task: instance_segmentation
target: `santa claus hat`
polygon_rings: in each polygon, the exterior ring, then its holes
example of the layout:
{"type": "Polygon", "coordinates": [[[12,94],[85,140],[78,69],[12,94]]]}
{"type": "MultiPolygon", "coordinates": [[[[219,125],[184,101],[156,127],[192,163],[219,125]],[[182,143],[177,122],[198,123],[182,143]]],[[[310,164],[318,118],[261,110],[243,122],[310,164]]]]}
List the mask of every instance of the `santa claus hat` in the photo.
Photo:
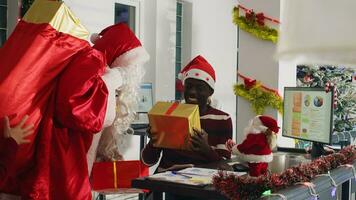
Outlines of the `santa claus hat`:
{"type": "Polygon", "coordinates": [[[107,27],[98,34],[93,34],[90,39],[94,44],[93,48],[106,53],[107,63],[111,68],[116,67],[124,67],[138,64],[142,64],[148,60],[149,56],[145,49],[142,46],[139,40],[126,24],[120,23],[107,27]]]}
{"type": "Polygon", "coordinates": [[[267,116],[259,116],[259,119],[263,125],[275,133],[278,133],[279,129],[277,122],[274,118],[267,116]]]}
{"type": "Polygon", "coordinates": [[[272,130],[273,132],[278,133],[279,129],[278,125],[276,120],[271,117],[263,115],[257,115],[252,119],[250,120],[249,125],[245,128],[244,132],[244,136],[246,136],[248,134],[258,134],[262,132],[264,132],[268,129],[272,130]]]}
{"type": "Polygon", "coordinates": [[[212,66],[200,55],[196,57],[182,69],[180,73],[178,78],[183,81],[183,86],[186,79],[191,78],[201,80],[205,82],[214,90],[215,80],[216,82],[215,73],[215,72],[212,66]]]}

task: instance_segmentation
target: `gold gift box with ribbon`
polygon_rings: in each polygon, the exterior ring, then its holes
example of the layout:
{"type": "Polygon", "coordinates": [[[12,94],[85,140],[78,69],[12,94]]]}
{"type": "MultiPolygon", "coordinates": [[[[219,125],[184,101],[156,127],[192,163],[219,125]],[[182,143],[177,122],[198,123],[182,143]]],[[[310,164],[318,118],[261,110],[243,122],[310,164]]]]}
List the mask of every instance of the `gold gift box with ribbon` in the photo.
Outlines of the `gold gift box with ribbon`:
{"type": "Polygon", "coordinates": [[[55,29],[60,32],[68,34],[81,39],[87,39],[89,33],[87,29],[82,25],[80,21],[62,1],[37,0],[32,4],[32,5],[23,18],[24,21],[36,24],[47,23],[51,25],[55,29]]]}
{"type": "Polygon", "coordinates": [[[153,137],[157,140],[153,145],[156,147],[176,149],[189,150],[190,138],[191,135],[194,134],[193,128],[201,130],[200,120],[199,109],[198,105],[188,104],[181,104],[176,102],[172,103],[168,102],[157,102],[149,112],[148,114],[152,137],[153,137]]]}

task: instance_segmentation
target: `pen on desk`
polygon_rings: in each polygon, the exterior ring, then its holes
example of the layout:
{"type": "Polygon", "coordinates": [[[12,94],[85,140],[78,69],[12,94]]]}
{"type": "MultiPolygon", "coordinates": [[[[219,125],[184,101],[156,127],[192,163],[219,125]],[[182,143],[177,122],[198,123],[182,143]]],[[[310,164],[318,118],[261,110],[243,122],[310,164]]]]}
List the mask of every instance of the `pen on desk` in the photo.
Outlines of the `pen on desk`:
{"type": "Polygon", "coordinates": [[[176,171],[171,171],[172,174],[179,175],[183,176],[187,178],[192,178],[192,177],[180,172],[176,171]]]}
{"type": "Polygon", "coordinates": [[[181,174],[193,176],[205,176],[205,175],[197,173],[187,172],[185,172],[175,171],[176,174],[181,174]]]}

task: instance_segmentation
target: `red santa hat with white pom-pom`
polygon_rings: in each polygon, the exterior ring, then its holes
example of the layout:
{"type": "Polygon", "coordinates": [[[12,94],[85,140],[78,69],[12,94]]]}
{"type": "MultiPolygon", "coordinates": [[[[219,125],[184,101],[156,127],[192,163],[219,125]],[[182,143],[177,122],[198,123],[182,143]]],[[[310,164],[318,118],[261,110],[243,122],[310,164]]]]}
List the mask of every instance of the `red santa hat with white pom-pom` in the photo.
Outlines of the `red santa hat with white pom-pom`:
{"type": "Polygon", "coordinates": [[[191,78],[201,80],[205,82],[214,90],[215,82],[216,81],[215,72],[212,66],[200,55],[196,57],[182,69],[178,76],[178,77],[182,82],[184,86],[184,81],[189,78],[191,78]]]}
{"type": "Polygon", "coordinates": [[[90,40],[94,44],[93,48],[106,53],[107,64],[112,68],[117,67],[124,67],[132,65],[142,64],[149,60],[149,56],[145,49],[142,46],[139,40],[126,24],[122,23],[119,23],[108,27],[101,31],[99,34],[95,33],[91,35],[90,40]]]}

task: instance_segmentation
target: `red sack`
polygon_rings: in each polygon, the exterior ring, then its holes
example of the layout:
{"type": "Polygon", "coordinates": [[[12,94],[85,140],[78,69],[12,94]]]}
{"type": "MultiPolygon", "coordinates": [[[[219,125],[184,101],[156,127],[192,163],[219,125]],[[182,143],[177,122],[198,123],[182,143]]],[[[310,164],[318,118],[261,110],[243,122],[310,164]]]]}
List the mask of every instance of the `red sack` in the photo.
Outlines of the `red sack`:
{"type": "Polygon", "coordinates": [[[131,188],[131,181],[136,178],[147,176],[149,175],[149,171],[148,166],[144,165],[141,161],[135,160],[130,161],[124,161],[102,162],[98,162],[94,163],[92,171],[91,178],[92,189],[96,191],[117,191],[121,189],[127,188],[131,188]]]}

